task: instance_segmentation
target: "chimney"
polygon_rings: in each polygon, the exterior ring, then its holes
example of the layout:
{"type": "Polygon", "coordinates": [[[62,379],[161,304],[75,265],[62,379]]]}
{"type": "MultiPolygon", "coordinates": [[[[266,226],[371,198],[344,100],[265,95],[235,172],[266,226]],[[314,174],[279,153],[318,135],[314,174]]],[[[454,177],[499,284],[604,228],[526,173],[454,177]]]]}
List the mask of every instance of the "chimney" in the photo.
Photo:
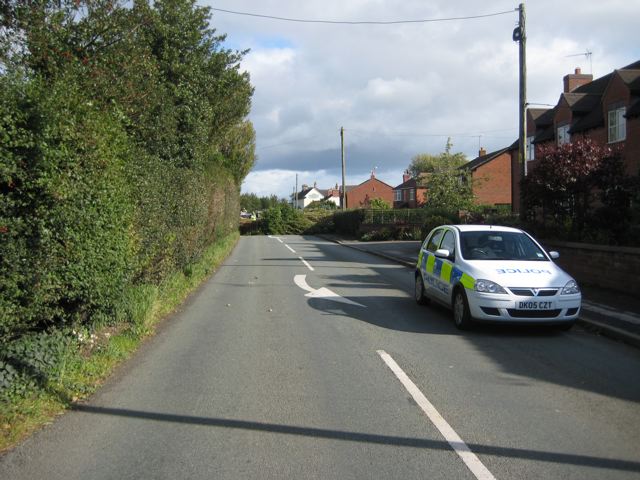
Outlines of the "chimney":
{"type": "Polygon", "coordinates": [[[564,83],[564,93],[568,93],[573,91],[581,86],[591,82],[593,79],[593,74],[582,74],[581,69],[576,67],[574,74],[570,74],[566,75],[563,79],[564,83]]]}
{"type": "Polygon", "coordinates": [[[405,170],[404,174],[403,175],[403,183],[407,182],[411,177],[408,170],[405,170]]]}
{"type": "Polygon", "coordinates": [[[317,183],[318,182],[314,181],[314,188],[317,188],[317,183]]]}
{"type": "Polygon", "coordinates": [[[303,191],[308,189],[308,185],[306,184],[302,184],[302,191],[303,191]]]}
{"type": "Polygon", "coordinates": [[[371,171],[371,179],[375,179],[375,169],[371,171]]]}
{"type": "Polygon", "coordinates": [[[485,156],[487,153],[487,152],[482,146],[479,150],[479,157],[485,156]]]}

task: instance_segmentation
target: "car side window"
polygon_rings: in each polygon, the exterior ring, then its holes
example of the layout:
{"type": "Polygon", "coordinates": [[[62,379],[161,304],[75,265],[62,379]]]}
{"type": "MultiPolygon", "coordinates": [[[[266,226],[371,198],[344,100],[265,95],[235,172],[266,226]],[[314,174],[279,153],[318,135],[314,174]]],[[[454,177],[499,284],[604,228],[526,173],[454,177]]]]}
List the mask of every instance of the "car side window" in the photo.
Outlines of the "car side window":
{"type": "Polygon", "coordinates": [[[439,247],[440,241],[444,232],[444,230],[443,229],[439,229],[434,232],[429,240],[427,244],[426,249],[431,252],[435,252],[439,247]]]}
{"type": "Polygon", "coordinates": [[[445,234],[441,244],[440,248],[443,249],[449,250],[451,257],[455,256],[455,237],[454,233],[450,230],[448,230],[445,234]]]}

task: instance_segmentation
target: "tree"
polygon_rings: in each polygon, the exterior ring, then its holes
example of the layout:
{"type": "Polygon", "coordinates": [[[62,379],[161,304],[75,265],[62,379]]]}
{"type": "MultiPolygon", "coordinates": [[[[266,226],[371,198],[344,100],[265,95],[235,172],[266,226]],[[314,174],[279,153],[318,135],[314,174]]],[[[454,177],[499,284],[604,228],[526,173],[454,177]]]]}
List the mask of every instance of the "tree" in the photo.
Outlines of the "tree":
{"type": "Polygon", "coordinates": [[[391,205],[383,199],[381,198],[374,198],[369,201],[369,208],[371,209],[386,210],[391,209],[391,205]]]}
{"type": "Polygon", "coordinates": [[[452,144],[449,138],[443,152],[437,155],[427,154],[419,154],[413,157],[411,163],[407,169],[413,178],[420,180],[422,176],[444,169],[456,169],[466,163],[466,157],[461,153],[451,153],[452,144]]]}
{"type": "Polygon", "coordinates": [[[473,205],[473,191],[471,174],[459,168],[466,163],[466,157],[461,153],[451,153],[452,144],[449,138],[443,152],[437,155],[423,154],[414,156],[408,169],[411,175],[421,184],[427,187],[425,195],[425,207],[456,211],[470,209],[473,205]]]}
{"type": "Polygon", "coordinates": [[[593,208],[593,203],[599,193],[601,203],[617,216],[627,211],[629,207],[631,193],[627,183],[620,155],[610,147],[601,145],[590,139],[577,139],[569,143],[558,146],[543,147],[538,165],[522,182],[524,209],[535,215],[536,210],[540,212],[544,221],[549,218],[557,223],[570,223],[571,229],[574,233],[582,231],[593,208]]]}

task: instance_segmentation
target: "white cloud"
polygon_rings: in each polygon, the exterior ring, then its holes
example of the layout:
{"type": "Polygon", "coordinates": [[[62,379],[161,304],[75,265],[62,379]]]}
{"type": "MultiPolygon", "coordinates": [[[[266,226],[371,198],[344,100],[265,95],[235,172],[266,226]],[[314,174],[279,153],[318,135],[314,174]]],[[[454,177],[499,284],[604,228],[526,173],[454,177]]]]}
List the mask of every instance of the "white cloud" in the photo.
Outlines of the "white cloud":
{"type": "MultiPolygon", "coordinates": [[[[236,49],[252,48],[241,66],[250,72],[255,89],[251,119],[256,127],[259,161],[242,190],[288,195],[295,182],[295,172],[326,187],[340,179],[339,130],[342,125],[347,129],[347,178],[364,180],[374,166],[390,174],[389,183],[395,184],[415,153],[442,151],[448,135],[452,136],[454,149],[474,158],[480,145],[491,151],[510,144],[517,137],[518,85],[518,45],[510,38],[518,17],[511,0],[478,1],[418,0],[313,0],[298,2],[291,0],[217,0],[214,7],[286,17],[339,20],[388,20],[437,18],[505,12],[510,14],[466,21],[396,25],[330,25],[290,23],[214,12],[213,26],[226,34],[236,49]]],[[[636,27],[640,0],[585,0],[579,3],[539,0],[527,3],[528,89],[530,102],[555,103],[562,90],[562,77],[579,66],[587,74],[591,68],[588,58],[568,56],[592,50],[593,73],[597,78],[640,58],[640,35],[636,27]]]]}

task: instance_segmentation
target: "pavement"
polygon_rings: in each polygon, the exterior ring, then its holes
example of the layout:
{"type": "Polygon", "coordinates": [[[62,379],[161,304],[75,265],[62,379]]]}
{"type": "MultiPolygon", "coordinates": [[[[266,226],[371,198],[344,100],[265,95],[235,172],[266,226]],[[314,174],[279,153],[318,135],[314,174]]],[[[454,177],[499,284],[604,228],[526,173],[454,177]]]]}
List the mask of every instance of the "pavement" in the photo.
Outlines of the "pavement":
{"type": "MultiPolygon", "coordinates": [[[[594,332],[635,346],[640,348],[640,299],[621,293],[595,287],[581,285],[583,296],[581,313],[578,323],[584,327],[594,332]]],[[[415,241],[389,241],[363,242],[355,240],[349,240],[333,235],[322,235],[327,239],[351,248],[378,256],[412,268],[416,265],[421,242],[415,241]]]]}

